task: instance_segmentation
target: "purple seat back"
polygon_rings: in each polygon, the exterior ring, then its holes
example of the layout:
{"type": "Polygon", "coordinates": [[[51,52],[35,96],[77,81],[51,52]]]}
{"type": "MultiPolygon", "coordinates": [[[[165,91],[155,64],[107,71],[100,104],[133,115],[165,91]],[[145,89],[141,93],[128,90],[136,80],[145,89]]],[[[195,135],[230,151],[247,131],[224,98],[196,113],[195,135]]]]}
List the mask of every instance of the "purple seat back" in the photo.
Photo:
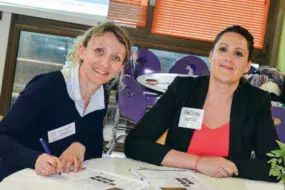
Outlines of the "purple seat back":
{"type": "Polygon", "coordinates": [[[256,68],[252,66],[251,66],[250,70],[245,74],[253,74],[256,70],[256,68]]]}
{"type": "Polygon", "coordinates": [[[131,55],[130,59],[126,65],[125,64],[124,70],[124,74],[129,75],[133,77],[134,77],[135,62],[134,60],[133,53],[132,51],[132,57],[131,55]]]}
{"type": "Polygon", "coordinates": [[[274,122],[279,138],[281,142],[285,143],[285,109],[281,107],[272,106],[271,111],[274,122]]]}
{"type": "Polygon", "coordinates": [[[122,90],[118,90],[118,105],[120,112],[121,116],[125,117],[127,119],[132,121],[136,123],[141,119],[144,114],[146,110],[146,102],[145,97],[143,93],[142,87],[135,81],[135,79],[130,76],[126,75],[125,74],[123,81],[123,82],[125,86],[122,90]]]}
{"type": "Polygon", "coordinates": [[[200,76],[206,76],[210,75],[210,72],[208,67],[206,63],[200,58],[196,56],[190,55],[188,56],[186,56],[180,59],[170,68],[169,73],[188,74],[190,74],[200,76]]]}
{"type": "Polygon", "coordinates": [[[138,57],[135,64],[134,76],[135,80],[138,76],[149,73],[158,73],[161,71],[161,67],[160,62],[156,55],[152,52],[146,49],[141,49],[139,50],[138,51],[138,57]]]}
{"type": "Polygon", "coordinates": [[[130,61],[124,68],[124,74],[128,75],[133,76],[134,70],[134,69],[132,65],[130,61]]]}

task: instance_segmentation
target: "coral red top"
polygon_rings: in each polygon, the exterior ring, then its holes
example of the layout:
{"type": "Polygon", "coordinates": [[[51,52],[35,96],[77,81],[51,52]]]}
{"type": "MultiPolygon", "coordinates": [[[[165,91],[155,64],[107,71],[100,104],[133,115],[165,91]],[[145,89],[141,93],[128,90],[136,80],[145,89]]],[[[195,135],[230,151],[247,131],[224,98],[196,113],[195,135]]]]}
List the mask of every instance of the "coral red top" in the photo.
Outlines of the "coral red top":
{"type": "Polygon", "coordinates": [[[229,133],[230,125],[231,124],[227,123],[215,129],[212,129],[208,128],[203,122],[201,130],[195,130],[194,132],[187,152],[191,154],[199,155],[212,156],[228,156],[229,150],[229,133]]]}

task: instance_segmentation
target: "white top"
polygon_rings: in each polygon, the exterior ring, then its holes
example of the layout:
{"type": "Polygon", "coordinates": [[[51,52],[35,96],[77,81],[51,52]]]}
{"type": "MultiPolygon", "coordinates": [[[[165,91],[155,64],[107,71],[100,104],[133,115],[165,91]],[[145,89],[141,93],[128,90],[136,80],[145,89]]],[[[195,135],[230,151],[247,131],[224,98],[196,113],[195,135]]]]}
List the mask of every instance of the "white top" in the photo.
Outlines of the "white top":
{"type": "Polygon", "coordinates": [[[80,64],[77,65],[72,67],[68,67],[61,70],[65,80],[68,93],[70,97],[75,103],[76,108],[81,117],[82,117],[94,111],[103,109],[105,108],[104,91],[103,86],[102,86],[93,94],[87,107],[85,113],[84,110],[84,102],[81,96],[80,90],[79,79],[79,70],[80,64]]]}

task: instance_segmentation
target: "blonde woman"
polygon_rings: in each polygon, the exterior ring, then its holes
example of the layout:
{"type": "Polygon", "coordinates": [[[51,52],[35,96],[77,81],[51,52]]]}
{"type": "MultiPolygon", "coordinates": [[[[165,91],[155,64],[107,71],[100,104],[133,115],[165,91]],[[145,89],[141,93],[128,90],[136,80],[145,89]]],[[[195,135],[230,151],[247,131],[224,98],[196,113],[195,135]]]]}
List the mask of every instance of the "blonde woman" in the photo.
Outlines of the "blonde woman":
{"type": "Polygon", "coordinates": [[[24,168],[33,168],[38,175],[47,176],[61,172],[69,172],[71,166],[74,166],[73,172],[81,171],[83,160],[102,156],[103,131],[103,126],[102,122],[106,112],[108,99],[108,92],[104,86],[114,78],[117,78],[128,60],[130,52],[130,40],[124,31],[119,27],[112,23],[104,23],[104,24],[94,27],[87,31],[80,37],[72,57],[75,64],[71,67],[62,70],[44,74],[37,76],[29,82],[0,124],[0,181],[5,177],[14,172],[24,168]],[[49,148],[51,154],[47,154],[38,139],[43,139],[49,148]]]}

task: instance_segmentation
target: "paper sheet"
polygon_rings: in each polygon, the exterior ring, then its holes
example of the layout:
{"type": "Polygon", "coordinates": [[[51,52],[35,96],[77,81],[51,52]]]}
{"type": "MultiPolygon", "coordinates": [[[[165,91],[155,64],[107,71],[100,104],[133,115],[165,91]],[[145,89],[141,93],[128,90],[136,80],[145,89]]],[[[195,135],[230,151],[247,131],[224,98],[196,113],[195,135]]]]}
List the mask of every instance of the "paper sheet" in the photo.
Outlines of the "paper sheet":
{"type": "Polygon", "coordinates": [[[86,169],[86,170],[79,173],[70,173],[68,174],[62,173],[61,176],[57,175],[58,176],[53,176],[54,180],[59,181],[63,181],[67,183],[71,184],[79,189],[90,190],[95,190],[93,189],[100,190],[141,190],[149,186],[148,185],[148,184],[140,181],[115,174],[93,169],[86,169]]]}
{"type": "Polygon", "coordinates": [[[196,190],[211,190],[212,188],[204,183],[195,172],[187,170],[171,169],[155,169],[139,168],[135,171],[139,173],[141,178],[143,178],[158,189],[166,190],[170,188],[174,188],[178,190],[189,190],[187,189],[196,190]]]}

